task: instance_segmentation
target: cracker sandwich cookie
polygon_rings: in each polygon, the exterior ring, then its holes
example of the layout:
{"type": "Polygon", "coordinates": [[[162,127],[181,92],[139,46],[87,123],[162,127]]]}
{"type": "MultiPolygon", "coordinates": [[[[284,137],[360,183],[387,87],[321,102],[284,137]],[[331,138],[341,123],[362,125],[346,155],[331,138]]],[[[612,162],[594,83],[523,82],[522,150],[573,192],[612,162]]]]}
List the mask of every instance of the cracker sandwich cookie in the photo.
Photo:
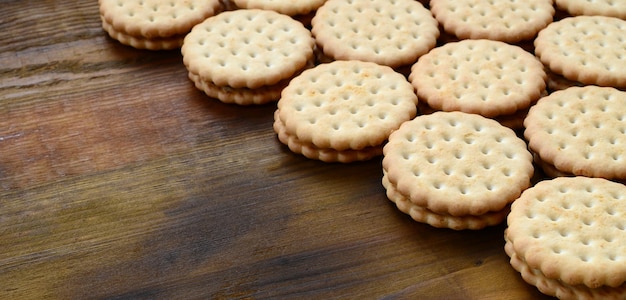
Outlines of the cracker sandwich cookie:
{"type": "Polygon", "coordinates": [[[310,22],[316,11],[327,0],[311,0],[289,1],[263,0],[231,0],[237,7],[247,9],[261,9],[272,10],[292,17],[297,20],[301,21],[304,25],[309,26],[310,22]]]}
{"type": "Polygon", "coordinates": [[[555,0],[556,6],[560,9],[567,12],[572,15],[576,16],[581,15],[599,15],[619,18],[622,19],[626,19],[626,1],[610,0],[555,0]]]}
{"type": "Polygon", "coordinates": [[[522,116],[529,107],[540,98],[545,91],[546,83],[546,75],[543,64],[533,55],[520,47],[497,41],[483,39],[479,40],[465,40],[451,43],[435,48],[423,56],[412,66],[409,79],[417,91],[419,98],[434,110],[453,111],[460,111],[477,114],[489,117],[515,116],[522,112],[522,116]]]}
{"type": "Polygon", "coordinates": [[[544,29],[540,31],[534,42],[536,56],[553,72],[563,76],[569,80],[582,83],[586,85],[595,85],[617,87],[622,88],[626,87],[626,39],[624,35],[626,28],[626,20],[611,17],[599,16],[578,16],[565,18],[551,24],[544,29]]]}
{"type": "Polygon", "coordinates": [[[501,223],[506,217],[510,203],[517,199],[522,192],[530,186],[534,171],[531,155],[527,149],[525,142],[517,136],[513,130],[502,125],[496,121],[479,115],[457,112],[437,112],[427,115],[422,115],[402,124],[399,129],[393,132],[383,150],[383,176],[382,183],[390,200],[395,203],[399,210],[411,216],[414,220],[437,227],[459,230],[468,229],[479,229],[501,223]]]}
{"type": "Polygon", "coordinates": [[[182,44],[185,36],[195,25],[220,12],[222,8],[220,0],[205,0],[176,1],[154,0],[127,0],[123,1],[113,0],[98,0],[103,29],[113,38],[121,43],[138,49],[161,50],[167,50],[179,48],[182,44]]]}
{"type": "Polygon", "coordinates": [[[562,299],[626,299],[626,186],[605,179],[584,177],[561,177],[554,179],[542,181],[525,191],[511,206],[511,211],[507,218],[508,226],[505,230],[505,251],[510,257],[510,262],[514,269],[518,271],[526,282],[537,287],[542,293],[562,299]]]}
{"type": "Polygon", "coordinates": [[[544,170],[548,175],[560,173],[592,177],[599,177],[626,181],[626,93],[610,87],[586,86],[584,87],[572,87],[554,92],[538,101],[530,110],[524,122],[525,128],[524,135],[528,143],[530,150],[536,154],[542,166],[549,166],[544,170]]]}
{"type": "Polygon", "coordinates": [[[538,32],[552,22],[555,11],[552,0],[527,0],[523,1],[505,0],[489,0],[485,1],[465,0],[430,0],[430,8],[433,14],[446,31],[451,33],[462,39],[484,39],[497,40],[510,43],[533,39],[538,32]]]}
{"type": "Polygon", "coordinates": [[[324,55],[335,60],[358,60],[374,62],[394,68],[414,63],[418,57],[427,52],[436,45],[436,41],[439,34],[438,24],[430,12],[420,2],[412,0],[364,0],[360,1],[346,0],[329,0],[319,8],[311,22],[312,27],[311,31],[315,37],[318,47],[323,51],[324,55]]]}
{"type": "Polygon", "coordinates": [[[288,146],[292,152],[301,154],[308,158],[329,162],[339,162],[346,163],[371,159],[382,154],[382,145],[387,139],[390,133],[402,124],[416,115],[417,98],[411,85],[402,74],[395,72],[392,68],[369,62],[357,61],[336,61],[326,64],[321,64],[305,71],[290,81],[288,85],[282,92],[275,114],[274,129],[280,141],[288,146]]]}
{"type": "Polygon", "coordinates": [[[226,103],[233,103],[241,105],[262,104],[278,100],[281,91],[293,77],[312,64],[314,41],[310,32],[299,22],[286,15],[269,10],[249,9],[240,9],[224,12],[209,18],[195,26],[185,38],[181,49],[184,64],[188,71],[189,77],[199,89],[203,90],[207,95],[226,103]]]}

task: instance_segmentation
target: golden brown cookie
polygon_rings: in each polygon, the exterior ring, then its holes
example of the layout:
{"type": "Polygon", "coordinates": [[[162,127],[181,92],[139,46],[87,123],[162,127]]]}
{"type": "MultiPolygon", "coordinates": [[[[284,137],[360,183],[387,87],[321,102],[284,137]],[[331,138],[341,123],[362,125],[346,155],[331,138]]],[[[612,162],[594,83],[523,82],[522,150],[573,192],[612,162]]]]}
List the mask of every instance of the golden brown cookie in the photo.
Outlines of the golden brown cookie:
{"type": "Polygon", "coordinates": [[[232,0],[237,7],[245,9],[259,9],[272,10],[289,16],[306,15],[318,9],[327,0],[310,0],[288,1],[266,0],[232,0]]]}
{"type": "Polygon", "coordinates": [[[540,31],[535,41],[535,55],[553,72],[564,77],[569,80],[582,83],[586,85],[595,85],[617,87],[626,87],[626,39],[623,34],[626,29],[626,21],[617,18],[601,16],[579,16],[566,18],[551,24],[544,29],[540,31]]]}
{"type": "Polygon", "coordinates": [[[530,110],[524,122],[525,128],[524,135],[532,151],[538,155],[541,160],[554,167],[560,172],[577,175],[613,179],[626,179],[626,118],[626,93],[610,87],[586,86],[584,87],[573,87],[554,92],[538,101],[530,110]]]}
{"type": "Polygon", "coordinates": [[[483,40],[466,40],[449,43],[434,49],[421,57],[412,67],[409,79],[415,88],[420,99],[436,110],[449,111],[459,111],[478,114],[488,117],[493,117],[513,114],[526,109],[544,93],[546,76],[543,65],[536,57],[519,47],[502,42],[482,39],[483,40]]]}
{"type": "Polygon", "coordinates": [[[512,43],[532,39],[542,29],[552,22],[555,11],[552,0],[527,0],[523,1],[507,0],[489,0],[485,1],[463,0],[430,0],[430,8],[436,18],[446,31],[451,33],[462,39],[486,39],[502,41],[512,43]]]}
{"type": "Polygon", "coordinates": [[[624,250],[626,239],[626,186],[600,178],[576,177],[560,177],[555,179],[542,181],[525,191],[511,206],[511,211],[507,219],[508,227],[505,232],[506,245],[505,250],[510,257],[512,266],[519,271],[527,282],[538,287],[541,292],[564,299],[624,299],[626,295],[626,256],[624,250]]]}
{"type": "MultiPolygon", "coordinates": [[[[493,120],[479,115],[460,112],[437,112],[419,116],[410,121],[406,122],[390,135],[388,143],[383,147],[383,170],[389,183],[387,187],[391,187],[414,205],[439,215],[449,215],[455,217],[479,217],[493,215],[502,216],[501,212],[528,187],[534,172],[531,155],[528,151],[524,142],[510,129],[493,120]]],[[[470,224],[466,228],[480,228],[489,224],[470,224]]]]}
{"type": "Polygon", "coordinates": [[[184,63],[194,83],[211,96],[228,103],[255,104],[278,100],[276,92],[284,87],[285,83],[304,69],[314,59],[313,54],[314,41],[310,32],[299,22],[285,15],[269,10],[246,9],[225,12],[210,18],[199,24],[186,36],[181,50],[184,63]],[[262,101],[255,100],[255,90],[264,95],[269,92],[271,96],[263,97],[262,101]],[[239,100],[233,102],[232,91],[239,100]],[[216,89],[220,91],[215,93],[208,92],[216,89]],[[250,96],[246,90],[252,90],[250,96]]]}
{"type": "Polygon", "coordinates": [[[110,0],[98,0],[103,29],[113,38],[126,45],[141,49],[158,50],[174,49],[181,46],[185,35],[197,24],[209,17],[217,14],[222,10],[221,2],[217,0],[200,1],[196,0],[187,1],[137,0],[122,1],[110,0]]]}
{"type": "Polygon", "coordinates": [[[615,0],[555,0],[556,7],[574,16],[583,15],[599,15],[619,18],[622,19],[626,19],[626,2],[615,0]]]}
{"type": "MultiPolygon", "coordinates": [[[[416,115],[417,98],[410,83],[403,76],[389,67],[361,61],[335,61],[327,64],[322,64],[308,70],[291,80],[288,86],[284,89],[278,102],[274,127],[282,143],[304,145],[311,149],[348,153],[362,150],[372,154],[372,149],[376,149],[375,153],[380,154],[380,148],[391,132],[399,127],[401,123],[410,119],[416,115]]],[[[361,159],[354,157],[340,160],[344,163],[361,159]]],[[[298,147],[289,147],[293,151],[299,153],[298,147]]],[[[304,155],[312,158],[317,155],[304,155]]]]}
{"type": "Polygon", "coordinates": [[[311,22],[313,34],[318,45],[325,55],[336,60],[358,60],[367,61],[389,66],[393,68],[414,63],[418,57],[427,52],[435,46],[439,31],[438,24],[429,11],[420,2],[412,0],[364,0],[360,1],[344,0],[329,0],[319,8],[311,22]]]}

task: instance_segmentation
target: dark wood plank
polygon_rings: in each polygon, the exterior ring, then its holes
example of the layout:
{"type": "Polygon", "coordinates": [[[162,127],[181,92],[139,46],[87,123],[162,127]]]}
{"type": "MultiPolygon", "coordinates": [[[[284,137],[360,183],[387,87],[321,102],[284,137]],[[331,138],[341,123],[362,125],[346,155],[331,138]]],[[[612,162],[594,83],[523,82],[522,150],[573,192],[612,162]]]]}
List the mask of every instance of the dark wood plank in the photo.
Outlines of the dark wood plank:
{"type": "Polygon", "coordinates": [[[151,52],[125,47],[107,37],[101,28],[96,1],[0,1],[0,161],[0,299],[169,298],[304,298],[537,299],[543,297],[511,268],[502,247],[504,225],[474,232],[443,230],[416,223],[395,208],[382,189],[380,159],[351,165],[318,163],[293,154],[278,142],[272,129],[274,104],[256,107],[228,106],[205,96],[190,84],[179,51],[151,52]]]}

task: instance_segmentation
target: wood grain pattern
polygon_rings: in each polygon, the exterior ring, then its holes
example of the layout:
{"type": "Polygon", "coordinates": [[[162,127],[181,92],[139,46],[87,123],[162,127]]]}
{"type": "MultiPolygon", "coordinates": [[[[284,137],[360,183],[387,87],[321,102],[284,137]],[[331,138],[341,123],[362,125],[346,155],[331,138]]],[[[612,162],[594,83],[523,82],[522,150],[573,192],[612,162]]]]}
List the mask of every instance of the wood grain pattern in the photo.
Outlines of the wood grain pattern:
{"type": "Polygon", "coordinates": [[[443,230],[416,223],[400,212],[388,201],[382,188],[380,159],[348,165],[320,163],[290,153],[276,138],[271,125],[275,105],[243,107],[222,104],[196,90],[188,80],[179,51],[153,52],[128,48],[107,37],[100,25],[97,1],[70,1],[21,0],[0,2],[0,220],[0,299],[72,299],[97,298],[182,299],[345,298],[480,299],[538,299],[542,297],[534,287],[527,285],[511,267],[503,250],[503,225],[475,232],[443,230]]]}

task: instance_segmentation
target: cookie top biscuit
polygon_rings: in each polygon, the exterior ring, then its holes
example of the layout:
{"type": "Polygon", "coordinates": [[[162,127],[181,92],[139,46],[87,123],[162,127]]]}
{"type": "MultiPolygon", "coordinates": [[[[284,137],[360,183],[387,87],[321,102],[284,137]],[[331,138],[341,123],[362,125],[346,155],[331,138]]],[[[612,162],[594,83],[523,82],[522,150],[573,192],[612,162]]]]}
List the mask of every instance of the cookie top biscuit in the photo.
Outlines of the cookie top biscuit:
{"type": "Polygon", "coordinates": [[[516,254],[532,268],[540,270],[547,278],[557,279],[569,285],[584,285],[591,288],[598,288],[603,286],[616,287],[623,285],[626,278],[626,258],[624,246],[626,242],[626,186],[603,179],[583,177],[562,177],[543,181],[525,191],[512,205],[507,221],[506,238],[512,245],[516,254]]]}
{"type": "Polygon", "coordinates": [[[306,0],[292,1],[270,0],[232,0],[237,7],[248,9],[262,9],[271,10],[291,16],[307,14],[314,11],[322,5],[323,5],[326,0],[306,0]]]}
{"type": "Polygon", "coordinates": [[[233,88],[258,88],[262,86],[273,85],[286,78],[290,77],[302,69],[313,56],[314,41],[310,32],[302,24],[286,15],[269,10],[249,9],[241,9],[221,13],[195,26],[185,38],[181,49],[184,64],[190,72],[199,76],[203,81],[211,82],[217,86],[227,86],[233,88]]]}
{"type": "Polygon", "coordinates": [[[156,38],[163,38],[178,35],[183,35],[189,32],[193,26],[201,22],[207,18],[216,14],[221,10],[221,4],[219,0],[203,0],[175,1],[153,0],[127,0],[123,1],[113,0],[99,0],[99,11],[104,21],[108,24],[116,31],[130,36],[141,37],[149,39],[156,38]]]}
{"type": "Polygon", "coordinates": [[[603,86],[626,87],[626,39],[623,34],[626,29],[626,21],[616,18],[600,16],[578,16],[566,18],[551,24],[544,29],[540,31],[534,42],[536,55],[553,72],[562,75],[568,79],[589,85],[593,84],[603,86]]]}
{"type": "Polygon", "coordinates": [[[278,116],[285,127],[287,134],[295,136],[302,143],[309,143],[318,148],[331,148],[337,150],[358,150],[382,144],[391,132],[399,127],[401,123],[415,117],[417,98],[410,83],[400,74],[389,67],[361,61],[336,61],[326,64],[322,64],[308,70],[291,80],[288,86],[282,91],[281,98],[277,104],[278,116]]]}
{"type": "Polygon", "coordinates": [[[613,0],[555,0],[556,6],[560,9],[566,11],[570,14],[575,16],[582,15],[599,15],[612,17],[616,17],[622,19],[626,19],[626,2],[613,0]]]}
{"type": "Polygon", "coordinates": [[[545,90],[546,75],[542,64],[535,56],[519,47],[502,42],[482,39],[484,40],[466,40],[446,44],[436,48],[424,55],[412,66],[409,79],[416,89],[421,101],[425,101],[432,109],[447,111],[460,111],[478,114],[489,117],[512,114],[529,106],[539,98],[545,90]]]}
{"type": "Polygon", "coordinates": [[[430,0],[430,8],[433,14],[446,31],[451,33],[462,39],[488,39],[514,43],[524,40],[532,39],[538,32],[552,22],[555,11],[552,0],[527,0],[523,1],[507,0],[491,0],[485,1],[463,0],[430,0]]]}
{"type": "Polygon", "coordinates": [[[529,186],[534,172],[531,155],[527,150],[526,143],[517,136],[514,131],[500,124],[496,121],[479,115],[460,112],[436,112],[432,114],[419,116],[405,123],[390,135],[389,140],[383,149],[383,167],[391,184],[395,186],[398,192],[404,195],[417,205],[428,209],[436,213],[455,216],[468,215],[481,215],[491,211],[499,211],[519,196],[521,192],[529,186]]]}
{"type": "Polygon", "coordinates": [[[209,97],[217,99],[222,102],[231,104],[244,105],[258,105],[276,101],[280,98],[280,94],[282,90],[288,83],[289,79],[286,79],[276,84],[270,86],[266,86],[254,89],[241,88],[237,89],[224,86],[216,86],[210,82],[201,80],[198,76],[190,72],[188,74],[189,79],[194,83],[197,88],[205,92],[209,97]]]}
{"type": "Polygon", "coordinates": [[[374,62],[383,65],[394,67],[410,64],[416,61],[418,57],[427,52],[435,46],[439,31],[438,24],[429,11],[420,2],[412,0],[364,0],[360,1],[346,0],[329,0],[319,8],[311,22],[312,26],[312,32],[316,39],[318,46],[323,50],[324,54],[336,60],[358,60],[374,62]]]}
{"type": "Polygon", "coordinates": [[[562,172],[576,175],[620,179],[626,178],[626,154],[624,150],[626,146],[626,93],[610,87],[587,86],[583,87],[572,87],[554,92],[538,101],[530,110],[524,122],[525,128],[524,135],[532,151],[538,154],[541,159],[562,172]]]}

